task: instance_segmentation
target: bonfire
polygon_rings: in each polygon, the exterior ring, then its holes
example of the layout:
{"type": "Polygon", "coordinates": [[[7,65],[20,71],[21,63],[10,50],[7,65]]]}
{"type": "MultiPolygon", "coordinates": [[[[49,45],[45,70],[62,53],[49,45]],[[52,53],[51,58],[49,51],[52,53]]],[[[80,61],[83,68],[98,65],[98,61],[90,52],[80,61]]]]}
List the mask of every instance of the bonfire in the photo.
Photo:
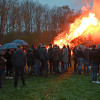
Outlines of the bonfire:
{"type": "Polygon", "coordinates": [[[78,45],[80,44],[85,45],[99,44],[100,42],[100,34],[99,36],[100,30],[100,17],[99,10],[100,0],[94,0],[94,2],[93,6],[91,10],[88,8],[90,7],[87,3],[87,6],[82,7],[82,13],[80,17],[75,20],[75,22],[70,25],[70,28],[69,33],[63,32],[56,37],[55,36],[54,43],[55,44],[59,45],[60,48],[64,47],[62,46],[64,45],[68,46],[67,45],[73,46],[78,45]]]}

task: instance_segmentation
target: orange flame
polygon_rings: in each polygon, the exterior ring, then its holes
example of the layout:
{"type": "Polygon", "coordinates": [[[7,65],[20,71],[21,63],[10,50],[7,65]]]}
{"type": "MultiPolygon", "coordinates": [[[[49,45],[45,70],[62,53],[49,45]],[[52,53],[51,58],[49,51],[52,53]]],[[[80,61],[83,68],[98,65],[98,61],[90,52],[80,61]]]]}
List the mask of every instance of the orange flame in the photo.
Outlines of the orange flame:
{"type": "MultiPolygon", "coordinates": [[[[95,15],[96,12],[93,10],[95,8],[93,7],[92,11],[87,10],[87,12],[85,11],[86,13],[84,14],[83,12],[83,15],[77,19],[76,18],[75,22],[70,25],[70,28],[69,33],[71,34],[64,33],[63,31],[63,33],[58,35],[54,40],[54,44],[56,44],[60,46],[61,49],[63,46],[63,45],[67,45],[67,44],[71,45],[71,42],[72,40],[81,36],[81,37],[85,37],[87,40],[90,35],[92,36],[92,40],[96,42],[98,37],[99,41],[100,39],[99,33],[100,31],[100,23],[99,18],[96,17],[96,16],[99,12],[95,15]],[[89,16],[86,16],[87,15],[89,16]]],[[[97,8],[97,1],[96,4],[93,5],[96,5],[97,8]]],[[[96,1],[98,0],[94,0],[96,1]]]]}

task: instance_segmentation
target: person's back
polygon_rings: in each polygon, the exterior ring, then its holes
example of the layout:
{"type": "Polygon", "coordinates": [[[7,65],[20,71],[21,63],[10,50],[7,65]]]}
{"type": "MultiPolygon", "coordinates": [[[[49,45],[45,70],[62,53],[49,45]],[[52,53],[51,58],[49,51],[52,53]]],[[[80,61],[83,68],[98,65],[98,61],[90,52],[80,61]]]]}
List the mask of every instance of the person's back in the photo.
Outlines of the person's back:
{"type": "Polygon", "coordinates": [[[53,60],[55,61],[59,61],[60,59],[60,51],[58,47],[55,47],[53,50],[53,60]]]}
{"type": "Polygon", "coordinates": [[[27,64],[28,66],[32,66],[34,63],[34,54],[30,48],[27,50],[26,56],[27,58],[27,64]]]}
{"type": "Polygon", "coordinates": [[[47,49],[44,47],[47,46],[43,43],[41,48],[39,50],[39,54],[41,62],[41,75],[45,74],[43,75],[48,76],[48,62],[47,64],[48,56],[47,49]]]}
{"type": "Polygon", "coordinates": [[[26,57],[24,52],[20,49],[19,49],[14,53],[13,57],[14,61],[14,67],[25,67],[26,63],[26,57]]]}
{"type": "Polygon", "coordinates": [[[34,61],[34,54],[31,48],[28,48],[26,55],[27,60],[28,72],[31,72],[31,75],[33,73],[33,69],[34,61]]]}
{"type": "Polygon", "coordinates": [[[84,60],[89,61],[89,49],[87,48],[85,49],[84,50],[84,60]]]}
{"type": "Polygon", "coordinates": [[[77,47],[75,47],[74,46],[73,53],[74,58],[77,58],[77,47]]]}
{"type": "Polygon", "coordinates": [[[53,66],[53,54],[52,56],[53,52],[52,44],[49,44],[48,52],[48,56],[50,67],[50,72],[52,72],[53,66]]]}
{"type": "Polygon", "coordinates": [[[53,57],[52,58],[53,48],[51,46],[48,50],[48,56],[50,61],[52,61],[53,57]]]}
{"type": "Polygon", "coordinates": [[[60,57],[60,49],[56,46],[58,45],[54,45],[53,52],[53,65],[55,74],[58,74],[59,72],[58,65],[59,67],[60,57]]]}
{"type": "Polygon", "coordinates": [[[89,73],[89,49],[88,49],[88,46],[85,47],[85,49],[84,49],[84,73],[86,73],[86,72],[89,73]],[[86,67],[88,68],[86,69],[86,67]],[[87,71],[86,71],[87,70],[87,71]]]}
{"type": "Polygon", "coordinates": [[[78,71],[77,70],[77,67],[76,66],[78,62],[77,57],[77,46],[75,46],[73,50],[74,63],[74,72],[78,71]]]}
{"type": "Polygon", "coordinates": [[[82,45],[79,45],[79,47],[77,51],[77,55],[78,63],[78,73],[81,74],[83,61],[84,56],[82,48],[82,45]]]}
{"type": "Polygon", "coordinates": [[[15,78],[14,87],[18,86],[17,85],[19,73],[20,72],[22,83],[24,87],[25,83],[24,72],[24,68],[26,65],[26,56],[22,49],[21,50],[21,45],[18,45],[18,50],[14,53],[13,58],[13,63],[15,70],[15,78]]]}
{"type": "Polygon", "coordinates": [[[98,53],[97,55],[98,55],[97,59],[98,57],[98,64],[100,64],[100,43],[98,46],[98,51],[97,49],[98,53]]]}
{"type": "Polygon", "coordinates": [[[64,63],[68,63],[68,49],[66,47],[63,49],[62,56],[62,60],[64,63]]]}
{"type": "Polygon", "coordinates": [[[41,47],[41,49],[39,51],[40,58],[43,62],[43,60],[47,61],[48,59],[48,55],[47,51],[45,47],[41,47]]]}
{"type": "Polygon", "coordinates": [[[83,58],[84,56],[82,49],[78,48],[80,49],[77,49],[77,57],[79,58],[83,58]]]}
{"type": "Polygon", "coordinates": [[[62,53],[62,62],[64,67],[64,71],[67,71],[68,73],[68,50],[64,45],[62,53]]]}
{"type": "Polygon", "coordinates": [[[98,53],[97,49],[92,49],[91,52],[90,56],[91,58],[91,63],[93,64],[97,64],[98,62],[97,58],[98,60],[98,56],[97,53],[98,53]]]}
{"type": "Polygon", "coordinates": [[[97,82],[97,74],[99,65],[98,64],[98,50],[96,49],[96,45],[93,45],[93,49],[92,49],[90,54],[91,60],[92,73],[92,79],[93,83],[94,81],[97,82]]]}
{"type": "Polygon", "coordinates": [[[68,45],[68,58],[72,57],[71,56],[71,50],[68,45]]]}

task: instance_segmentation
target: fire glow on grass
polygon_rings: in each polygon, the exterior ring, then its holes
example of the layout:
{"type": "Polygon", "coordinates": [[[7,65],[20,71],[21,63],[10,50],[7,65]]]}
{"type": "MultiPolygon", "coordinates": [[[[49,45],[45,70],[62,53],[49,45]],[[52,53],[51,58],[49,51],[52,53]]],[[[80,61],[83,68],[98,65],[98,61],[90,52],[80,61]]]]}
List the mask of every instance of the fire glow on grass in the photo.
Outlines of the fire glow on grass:
{"type": "Polygon", "coordinates": [[[61,49],[63,46],[64,45],[68,45],[66,44],[71,45],[71,41],[76,38],[80,36],[83,37],[88,38],[89,34],[90,36],[91,34],[93,41],[96,41],[98,37],[100,39],[99,33],[100,31],[100,22],[96,16],[95,13],[96,12],[90,11],[87,9],[87,12],[82,14],[80,18],[79,16],[79,18],[75,20],[75,22],[70,25],[70,28],[69,33],[71,34],[68,34],[64,32],[58,35],[54,40],[54,44],[56,44],[60,46],[61,49]]]}

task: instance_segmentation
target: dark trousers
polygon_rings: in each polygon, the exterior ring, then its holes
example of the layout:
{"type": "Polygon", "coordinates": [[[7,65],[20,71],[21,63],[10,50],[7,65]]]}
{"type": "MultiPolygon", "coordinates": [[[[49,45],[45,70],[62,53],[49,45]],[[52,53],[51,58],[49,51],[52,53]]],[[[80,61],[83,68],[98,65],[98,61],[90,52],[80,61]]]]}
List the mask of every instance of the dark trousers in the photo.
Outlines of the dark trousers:
{"type": "Polygon", "coordinates": [[[57,62],[56,60],[53,62],[54,66],[54,70],[55,74],[58,74],[59,72],[58,65],[59,67],[59,59],[57,62]]]}
{"type": "Polygon", "coordinates": [[[71,59],[72,58],[68,57],[68,68],[70,66],[71,68],[71,59]]]}
{"type": "Polygon", "coordinates": [[[22,84],[25,85],[24,70],[24,67],[15,67],[15,79],[14,86],[17,86],[19,74],[21,76],[22,84]]]}
{"type": "Polygon", "coordinates": [[[74,57],[74,72],[78,71],[77,70],[76,66],[78,62],[76,57],[74,57]]]}
{"type": "Polygon", "coordinates": [[[41,61],[41,73],[43,76],[43,72],[45,76],[48,76],[48,65],[47,61],[41,61]]]}
{"type": "Polygon", "coordinates": [[[0,89],[2,86],[2,71],[0,69],[0,89]]]}
{"type": "Polygon", "coordinates": [[[51,61],[49,61],[50,67],[50,73],[52,73],[53,69],[53,62],[51,61]]]}
{"type": "Polygon", "coordinates": [[[98,67],[100,65],[96,64],[93,64],[91,65],[92,69],[92,81],[97,81],[97,77],[98,67]]]}

